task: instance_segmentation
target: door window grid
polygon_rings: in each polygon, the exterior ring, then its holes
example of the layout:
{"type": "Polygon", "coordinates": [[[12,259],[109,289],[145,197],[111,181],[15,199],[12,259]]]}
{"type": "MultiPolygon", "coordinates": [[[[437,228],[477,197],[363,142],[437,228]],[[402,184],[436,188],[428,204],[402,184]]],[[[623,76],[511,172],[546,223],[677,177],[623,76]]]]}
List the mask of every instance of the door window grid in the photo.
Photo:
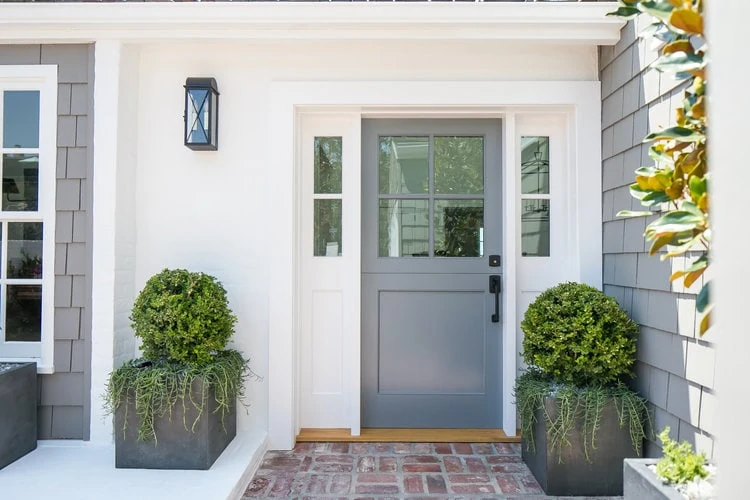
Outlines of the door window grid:
{"type": "Polygon", "coordinates": [[[313,201],[313,256],[336,257],[342,255],[342,216],[343,202],[342,198],[343,140],[342,136],[314,136],[314,157],[313,168],[314,178],[313,201]]]}
{"type": "Polygon", "coordinates": [[[52,285],[44,282],[42,275],[43,267],[50,264],[43,251],[43,235],[46,215],[40,211],[39,174],[50,170],[44,166],[40,170],[40,90],[3,89],[0,82],[0,139],[0,174],[3,180],[0,194],[0,306],[0,357],[29,357],[27,349],[18,350],[11,347],[20,343],[28,345],[40,345],[42,338],[42,288],[52,285]]]}
{"type": "Polygon", "coordinates": [[[520,164],[521,182],[521,255],[525,257],[550,257],[550,156],[549,152],[550,136],[521,136],[521,160],[520,164]]]}
{"type": "Polygon", "coordinates": [[[379,257],[481,257],[483,253],[484,199],[484,167],[485,145],[483,136],[472,136],[426,134],[422,136],[378,136],[379,190],[378,195],[379,257]],[[436,169],[442,178],[436,180],[436,169]],[[439,213],[435,210],[437,205],[441,207],[439,213]]]}

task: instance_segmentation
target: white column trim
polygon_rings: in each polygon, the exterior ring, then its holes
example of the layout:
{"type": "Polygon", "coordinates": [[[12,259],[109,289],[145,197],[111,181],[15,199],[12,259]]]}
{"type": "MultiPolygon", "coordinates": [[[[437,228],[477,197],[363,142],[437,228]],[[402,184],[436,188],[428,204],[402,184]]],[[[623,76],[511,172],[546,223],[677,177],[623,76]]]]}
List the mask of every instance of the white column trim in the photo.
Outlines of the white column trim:
{"type": "Polygon", "coordinates": [[[102,396],[105,391],[107,379],[113,368],[114,342],[115,257],[116,217],[116,184],[118,141],[118,119],[121,43],[115,40],[96,43],[94,70],[95,77],[94,90],[94,140],[93,160],[96,170],[93,177],[92,214],[93,231],[92,260],[92,277],[91,384],[90,396],[91,400],[90,442],[112,443],[112,418],[104,413],[102,396]]]}

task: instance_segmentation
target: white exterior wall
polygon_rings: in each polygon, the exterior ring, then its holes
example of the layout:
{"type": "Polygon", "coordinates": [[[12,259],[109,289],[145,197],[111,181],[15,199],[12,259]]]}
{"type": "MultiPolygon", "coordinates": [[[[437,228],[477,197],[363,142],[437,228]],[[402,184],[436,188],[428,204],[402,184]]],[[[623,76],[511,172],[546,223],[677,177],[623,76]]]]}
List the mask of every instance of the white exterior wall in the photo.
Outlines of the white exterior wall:
{"type": "MultiPolygon", "coordinates": [[[[294,187],[271,182],[272,146],[285,142],[293,149],[293,137],[281,140],[269,136],[269,104],[272,82],[288,80],[495,80],[516,81],[597,80],[596,48],[579,45],[568,46],[491,41],[384,41],[378,42],[290,41],[272,42],[183,45],[157,44],[141,46],[137,96],[122,94],[137,111],[137,136],[121,121],[118,184],[122,178],[126,183],[118,186],[118,227],[126,231],[118,236],[117,269],[118,335],[124,331],[124,309],[150,276],[165,267],[184,267],[213,274],[226,285],[232,308],[239,318],[234,345],[251,358],[251,366],[262,377],[269,373],[269,291],[278,277],[270,273],[268,264],[287,251],[273,243],[290,228],[279,226],[268,209],[274,197],[294,187]],[[219,150],[215,152],[193,152],[182,145],[184,95],[182,86],[188,76],[215,76],[220,94],[219,150]],[[135,242],[135,287],[128,286],[129,247],[135,242]],[[127,183],[135,180],[135,210],[128,209],[128,193],[127,183]],[[134,147],[136,161],[132,165],[128,146],[134,147]]],[[[249,416],[240,411],[240,428],[268,428],[268,377],[261,382],[248,382],[249,416]]],[[[291,317],[293,306],[290,302],[286,311],[291,317]]]]}

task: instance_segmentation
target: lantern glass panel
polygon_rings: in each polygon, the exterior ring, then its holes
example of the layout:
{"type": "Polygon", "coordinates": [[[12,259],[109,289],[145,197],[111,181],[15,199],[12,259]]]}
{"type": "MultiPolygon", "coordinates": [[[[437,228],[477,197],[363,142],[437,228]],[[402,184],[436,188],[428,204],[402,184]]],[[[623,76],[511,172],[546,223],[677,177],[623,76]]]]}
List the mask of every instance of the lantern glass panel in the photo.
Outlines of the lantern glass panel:
{"type": "Polygon", "coordinates": [[[208,129],[209,119],[209,103],[208,99],[209,93],[209,89],[197,88],[192,88],[187,91],[188,98],[187,101],[187,116],[188,120],[187,139],[187,143],[192,144],[209,144],[209,133],[208,129]]]}

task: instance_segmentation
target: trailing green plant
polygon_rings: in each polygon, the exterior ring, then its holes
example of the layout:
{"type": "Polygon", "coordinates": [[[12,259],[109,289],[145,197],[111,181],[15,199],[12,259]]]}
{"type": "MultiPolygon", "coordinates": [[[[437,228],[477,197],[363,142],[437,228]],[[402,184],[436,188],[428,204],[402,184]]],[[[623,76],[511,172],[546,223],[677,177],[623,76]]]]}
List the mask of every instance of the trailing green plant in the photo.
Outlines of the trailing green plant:
{"type": "Polygon", "coordinates": [[[164,270],[149,279],[135,301],[130,318],[135,336],[141,338],[144,357],[151,360],[163,358],[186,364],[204,364],[214,361],[213,353],[223,349],[234,330],[236,319],[229,308],[225,289],[214,277],[198,272],[190,272],[184,269],[164,270]]]}
{"type": "Polygon", "coordinates": [[[647,405],[647,401],[622,384],[612,386],[592,385],[583,387],[559,383],[553,378],[535,369],[530,369],[517,379],[514,394],[521,423],[521,436],[528,450],[533,452],[535,448],[533,431],[540,409],[546,424],[549,448],[551,453],[557,452],[559,461],[562,462],[562,448],[571,446],[570,437],[575,421],[583,422],[581,433],[585,457],[589,462],[591,451],[597,449],[597,435],[600,428],[604,408],[611,401],[615,406],[620,427],[628,428],[633,448],[640,456],[643,441],[650,433],[650,418],[647,405]],[[556,405],[555,411],[549,411],[545,399],[554,397],[551,402],[556,405]]]}
{"type": "MultiPolygon", "coordinates": [[[[654,164],[636,169],[635,183],[630,186],[630,191],[649,211],[620,211],[617,216],[648,216],[660,211],[659,216],[648,225],[644,235],[651,244],[649,252],[651,256],[668,246],[661,256],[662,260],[687,254],[698,257],[671,275],[670,282],[682,279],[685,286],[690,287],[701,277],[709,266],[712,235],[710,222],[709,199],[710,175],[708,161],[707,79],[706,74],[708,46],[704,35],[703,0],[619,0],[620,8],[609,14],[631,19],[642,14],[651,15],[655,21],[640,34],[645,37],[654,37],[662,42],[658,58],[651,66],[658,71],[669,74],[676,80],[684,82],[685,88],[682,104],[675,111],[675,123],[668,128],[649,133],[643,142],[653,142],[649,154],[654,164]]],[[[702,336],[711,325],[710,281],[705,281],[697,296],[696,307],[702,315],[699,332],[702,336]]]]}
{"type": "Polygon", "coordinates": [[[697,453],[693,452],[692,446],[686,441],[679,443],[669,437],[670,428],[666,427],[658,436],[662,444],[663,457],[657,462],[656,469],[657,476],[668,483],[679,484],[690,482],[697,477],[705,478],[710,474],[706,468],[707,460],[705,453],[697,453]]]}
{"type": "Polygon", "coordinates": [[[155,361],[140,359],[129,361],[111,373],[106,387],[105,408],[111,415],[122,406],[125,411],[121,430],[124,434],[134,417],[138,423],[138,440],[158,442],[154,425],[155,419],[167,416],[171,419],[172,413],[176,405],[182,405],[184,430],[192,432],[205,411],[212,387],[216,404],[215,412],[221,413],[222,426],[234,400],[241,399],[244,393],[244,383],[251,374],[247,361],[236,350],[226,350],[214,354],[212,362],[201,364],[184,364],[169,362],[162,358],[155,361]],[[195,417],[189,422],[187,417],[189,408],[195,409],[195,417]],[[135,415],[127,415],[132,401],[135,405],[135,415]]]}
{"type": "Polygon", "coordinates": [[[620,307],[615,299],[592,287],[581,283],[568,282],[560,284],[541,293],[528,308],[521,323],[521,328],[524,334],[522,354],[526,364],[539,369],[559,382],[580,387],[621,383],[631,377],[635,357],[638,326],[620,307]]]}

